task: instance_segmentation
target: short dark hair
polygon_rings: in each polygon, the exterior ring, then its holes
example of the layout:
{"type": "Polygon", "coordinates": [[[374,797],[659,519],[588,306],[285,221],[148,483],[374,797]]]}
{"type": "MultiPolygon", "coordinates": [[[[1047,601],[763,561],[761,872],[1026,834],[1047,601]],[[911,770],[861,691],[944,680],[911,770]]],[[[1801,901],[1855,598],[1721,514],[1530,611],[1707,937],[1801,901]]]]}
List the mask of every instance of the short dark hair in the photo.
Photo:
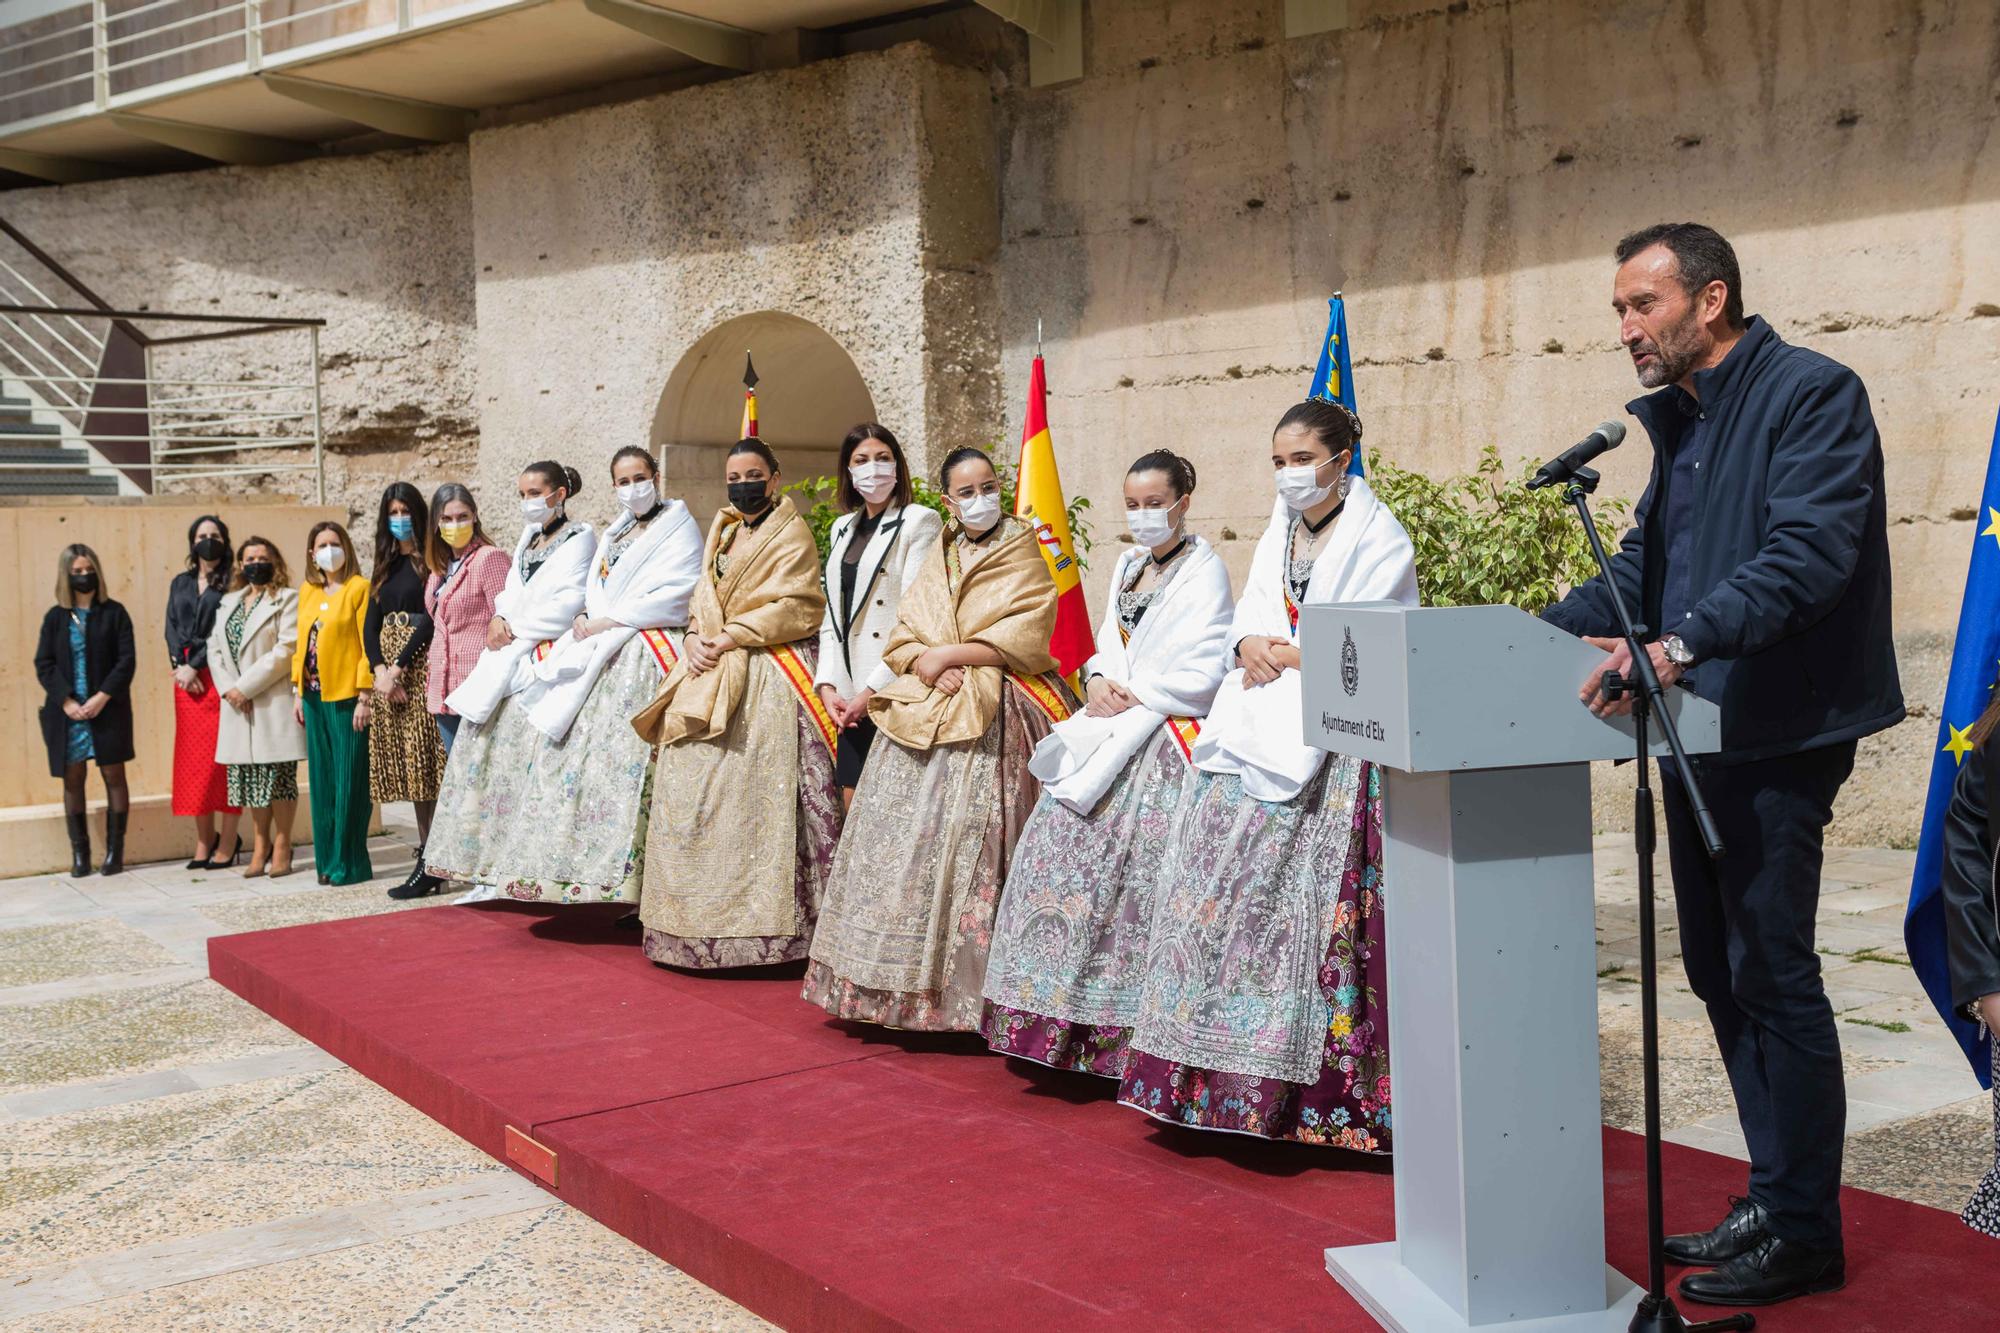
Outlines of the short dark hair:
{"type": "Polygon", "coordinates": [[[583,482],[581,475],[573,468],[554,460],[543,460],[529,464],[520,475],[536,475],[541,477],[546,485],[553,489],[565,489],[569,499],[582,494],[583,482]]]}
{"type": "Polygon", "coordinates": [[[609,466],[615,478],[615,470],[619,462],[629,458],[639,458],[644,460],[652,477],[657,478],[659,474],[659,463],[650,450],[635,444],[629,444],[622,447],[612,455],[609,466]]]}
{"type": "Polygon", "coordinates": [[[771,448],[761,440],[753,437],[748,437],[739,440],[728,452],[725,460],[749,453],[760,458],[774,476],[780,472],[778,461],[771,448]]]}
{"type": "Polygon", "coordinates": [[[1740,269],[1736,253],[1728,241],[1715,230],[1697,222],[1659,223],[1631,233],[1619,241],[1613,254],[1620,265],[1655,245],[1667,248],[1675,256],[1677,273],[1685,291],[1691,296],[1717,280],[1725,284],[1724,319],[1731,329],[1741,329],[1745,323],[1740,269]]]}
{"type": "Polygon", "coordinates": [[[947,493],[949,489],[949,477],[957,467],[967,462],[976,460],[985,462],[991,467],[992,463],[991,457],[986,450],[973,446],[961,446],[952,450],[944,459],[939,470],[939,490],[947,493]]]}
{"type": "Polygon", "coordinates": [[[1273,431],[1273,436],[1295,426],[1307,430],[1334,457],[1344,450],[1358,447],[1360,436],[1358,417],[1341,403],[1314,397],[1298,403],[1286,411],[1273,431]]]}
{"type": "Polygon", "coordinates": [[[836,483],[838,503],[845,512],[861,508],[866,503],[853,483],[849,470],[851,457],[862,443],[872,440],[880,442],[888,448],[896,465],[897,480],[891,503],[899,507],[908,506],[912,501],[912,484],[909,466],[897,439],[888,428],[877,423],[861,423],[852,428],[844,438],[839,448],[836,483]]]}
{"type": "Polygon", "coordinates": [[[1196,483],[1195,467],[1190,460],[1170,450],[1158,449],[1141,456],[1128,469],[1128,476],[1155,471],[1165,473],[1174,491],[1177,500],[1193,493],[1196,483]]]}

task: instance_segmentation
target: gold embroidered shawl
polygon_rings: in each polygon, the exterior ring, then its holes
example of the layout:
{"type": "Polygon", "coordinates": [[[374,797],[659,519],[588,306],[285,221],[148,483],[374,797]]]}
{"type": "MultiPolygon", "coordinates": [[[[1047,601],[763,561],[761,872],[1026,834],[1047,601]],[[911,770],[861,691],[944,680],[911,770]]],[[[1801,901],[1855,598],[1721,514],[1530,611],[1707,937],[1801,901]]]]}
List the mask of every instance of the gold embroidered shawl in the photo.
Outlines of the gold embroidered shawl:
{"type": "Polygon", "coordinates": [[[986,732],[997,714],[1007,671],[1033,676],[1055,669],[1049,643],[1056,616],[1056,591],[1034,528],[1005,516],[1006,529],[990,539],[996,545],[967,569],[961,569],[959,543],[950,537],[933,549],[901,599],[899,621],[885,648],[882,660],[898,673],[896,680],[871,698],[868,711],[879,729],[907,748],[926,751],[936,745],[975,740],[986,732]],[[924,684],[910,669],[927,648],[973,642],[989,645],[1001,654],[1006,667],[966,666],[964,684],[950,696],[924,684]]]}
{"type": "MultiPolygon", "coordinates": [[[[743,516],[731,506],[723,506],[711,523],[704,550],[704,574],[692,597],[689,633],[710,637],[726,630],[742,650],[792,643],[816,633],[826,604],[820,587],[817,549],[809,527],[788,496],[781,495],[774,501],[775,511],[756,528],[742,527],[728,547],[725,575],[715,578],[716,560],[732,530],[743,524],[743,516]]],[[[652,702],[631,720],[640,737],[658,745],[719,736],[726,730],[742,700],[750,669],[746,651],[731,651],[705,674],[691,674],[684,652],[652,702]]]]}

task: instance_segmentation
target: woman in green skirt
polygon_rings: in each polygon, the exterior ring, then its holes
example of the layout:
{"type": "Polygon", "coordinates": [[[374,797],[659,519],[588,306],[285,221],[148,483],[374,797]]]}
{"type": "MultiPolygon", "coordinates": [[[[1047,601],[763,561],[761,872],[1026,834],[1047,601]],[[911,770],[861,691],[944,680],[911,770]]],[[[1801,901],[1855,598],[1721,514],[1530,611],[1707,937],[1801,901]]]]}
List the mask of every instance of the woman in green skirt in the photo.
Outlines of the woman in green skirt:
{"type": "Polygon", "coordinates": [[[339,885],[358,883],[373,877],[365,838],[372,811],[366,738],[373,681],[362,634],[370,596],[370,582],[360,576],[351,539],[341,524],[322,520],[309,532],[307,583],[300,593],[298,617],[299,637],[292,670],[299,719],[305,727],[311,817],[320,883],[339,885]]]}

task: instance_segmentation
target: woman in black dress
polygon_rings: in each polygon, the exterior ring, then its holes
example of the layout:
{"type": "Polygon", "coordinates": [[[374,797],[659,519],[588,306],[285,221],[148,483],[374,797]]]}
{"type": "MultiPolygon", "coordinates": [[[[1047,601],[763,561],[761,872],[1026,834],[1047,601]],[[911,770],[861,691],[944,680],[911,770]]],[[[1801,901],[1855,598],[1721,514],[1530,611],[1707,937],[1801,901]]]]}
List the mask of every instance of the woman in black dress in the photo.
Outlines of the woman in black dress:
{"type": "Polygon", "coordinates": [[[88,545],[72,544],[59,555],[55,604],[44,617],[36,655],[36,671],[46,695],[40,718],[52,776],[63,779],[65,814],[73,853],[72,876],[89,875],[91,852],[85,809],[85,780],[89,761],[97,761],[107,791],[106,852],[100,873],[121,874],[129,797],[124,765],[134,757],[130,688],[137,665],[132,623],[123,606],[107,597],[100,562],[88,545]]]}

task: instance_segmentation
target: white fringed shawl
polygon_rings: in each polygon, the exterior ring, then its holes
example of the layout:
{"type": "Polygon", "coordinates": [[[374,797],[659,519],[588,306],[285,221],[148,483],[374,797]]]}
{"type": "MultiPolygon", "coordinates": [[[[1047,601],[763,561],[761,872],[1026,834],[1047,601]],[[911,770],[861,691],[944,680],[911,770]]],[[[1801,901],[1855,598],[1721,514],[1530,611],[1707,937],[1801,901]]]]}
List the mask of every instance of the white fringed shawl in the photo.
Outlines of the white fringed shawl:
{"type": "Polygon", "coordinates": [[[530,582],[521,577],[522,556],[538,528],[529,524],[518,541],[506,583],[495,601],[495,614],[506,620],[515,637],[505,648],[486,648],[466,679],[445,701],[448,707],[473,723],[485,724],[502,701],[532,682],[532,652],[538,644],[553,640],[565,632],[584,605],[586,576],[596,549],[596,535],[587,523],[573,523],[577,533],[560,541],[530,582]]]}

